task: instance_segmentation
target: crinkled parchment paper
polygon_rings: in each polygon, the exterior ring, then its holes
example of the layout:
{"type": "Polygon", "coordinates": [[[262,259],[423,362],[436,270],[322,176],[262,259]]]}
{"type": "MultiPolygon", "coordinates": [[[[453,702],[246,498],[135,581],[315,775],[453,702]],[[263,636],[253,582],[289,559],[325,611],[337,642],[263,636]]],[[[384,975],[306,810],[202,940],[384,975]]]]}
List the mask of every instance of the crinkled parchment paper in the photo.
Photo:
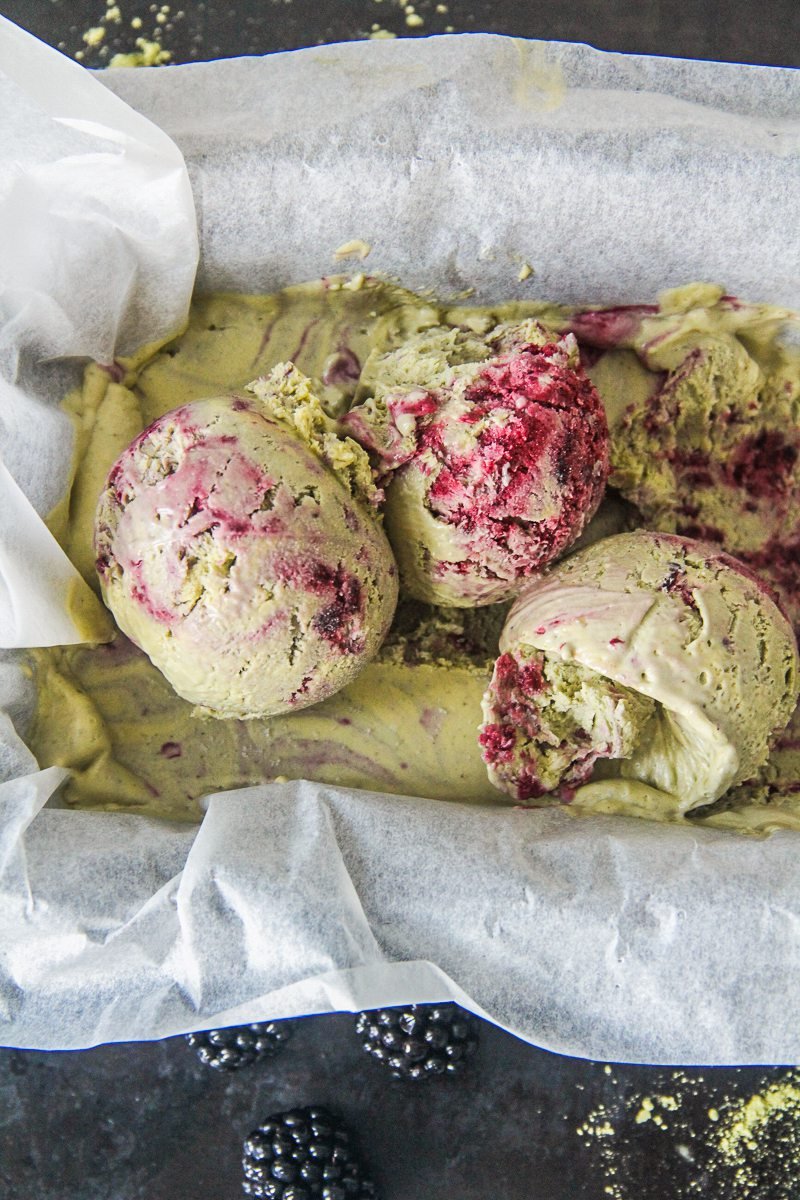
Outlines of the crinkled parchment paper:
{"type": "MultiPolygon", "coordinates": [[[[266,291],[334,270],[332,251],[353,238],[371,245],[368,268],[442,295],[472,286],[479,300],[542,296],[565,301],[630,302],[695,278],[717,280],[749,299],[800,307],[800,266],[796,250],[800,180],[800,75],[786,70],[641,59],[481,35],[330,46],[270,57],[92,77],[0,20],[0,549],[0,631],[6,647],[77,640],[63,601],[76,576],[39,519],[63,492],[70,447],[69,425],[56,407],[82,355],[103,361],[177,328],[186,310],[197,262],[191,180],[200,239],[200,287],[266,291]],[[523,260],[535,273],[518,283],[523,260]]],[[[347,791],[300,782],[213,796],[199,832],[127,814],[74,812],[57,807],[58,768],[39,772],[19,735],[32,700],[11,650],[0,667],[0,1040],[9,1045],[70,1048],[111,1040],[154,1038],[218,1023],[452,997],[539,1045],[576,1055],[667,1063],[791,1063],[800,1059],[800,897],[796,865],[800,836],[784,831],[764,840],[616,818],[574,818],[562,811],[501,810],[347,791]]]]}

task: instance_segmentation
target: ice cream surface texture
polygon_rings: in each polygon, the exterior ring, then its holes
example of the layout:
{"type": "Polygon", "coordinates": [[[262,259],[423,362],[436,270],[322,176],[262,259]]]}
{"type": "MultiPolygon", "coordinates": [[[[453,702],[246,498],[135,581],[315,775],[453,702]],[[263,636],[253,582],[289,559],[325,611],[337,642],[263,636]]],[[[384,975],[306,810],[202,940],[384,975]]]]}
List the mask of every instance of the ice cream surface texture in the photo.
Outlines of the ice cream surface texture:
{"type": "MultiPolygon", "coordinates": [[[[382,281],[360,276],[329,278],[262,296],[220,294],[195,297],[187,331],[163,347],[147,347],[132,358],[87,367],[84,385],[64,401],[76,428],[75,476],[68,496],[51,518],[51,527],[86,580],[99,590],[92,539],[96,504],[108,472],[133,438],[170,410],[209,396],[245,393],[246,384],[290,360],[310,379],[321,406],[301,407],[279,387],[274,402],[291,413],[278,418],[298,435],[329,444],[333,421],[353,407],[362,376],[367,380],[374,361],[430,331],[456,330],[492,355],[486,339],[498,325],[542,324],[557,344],[560,333],[574,332],[584,364],[604,402],[611,432],[612,479],[633,504],[610,492],[580,542],[644,524],[634,505],[646,497],[625,478],[623,466],[651,452],[638,438],[648,406],[670,373],[653,356],[668,352],[669,330],[680,362],[711,332],[734,356],[743,351],[756,362],[762,383],[747,409],[747,422],[729,427],[746,439],[781,428],[785,439],[797,425],[794,404],[800,385],[800,350],[782,335],[788,315],[773,308],[730,301],[720,289],[701,284],[666,295],[658,304],[608,310],[568,308],[540,301],[516,302],[484,308],[435,302],[382,281]]],[[[482,700],[498,648],[486,646],[484,659],[465,662],[430,636],[420,654],[420,638],[397,619],[380,652],[351,683],[319,704],[260,720],[208,720],[177,694],[145,656],[120,635],[108,645],[37,650],[33,666],[39,705],[29,739],[40,766],[65,765],[73,771],[64,795],[69,805],[136,809],[153,815],[199,819],[201,795],[284,776],[445,799],[510,800],[488,781],[477,740],[482,700]]],[[[796,715],[762,766],[711,806],[686,810],[693,822],[759,831],[800,824],[800,716],[796,715]]],[[[791,562],[789,529],[766,504],[749,513],[746,470],[738,485],[696,487],[707,516],[713,505],[725,518],[723,548],[742,557],[744,529],[751,548],[781,541],[791,562]]],[[[680,819],[674,796],[630,778],[598,759],[590,784],[578,785],[570,810],[597,809],[680,819]]],[[[631,744],[652,699],[632,685],[622,706],[609,703],[618,740],[631,744]]],[[[663,503],[645,515],[671,532],[693,517],[679,514],[667,480],[663,503]]],[[[605,674],[594,672],[595,702],[584,697],[582,721],[608,694],[605,674]]],[[[796,503],[795,469],[785,475],[787,507],[796,503]]],[[[782,597],[788,609],[799,590],[789,574],[782,597]]],[[[459,610],[464,621],[491,614],[488,608],[459,610]]],[[[351,462],[341,481],[349,490],[359,473],[351,462]]],[[[722,434],[721,421],[700,423],[713,439],[722,434]]],[[[578,691],[574,679],[558,686],[578,691]]],[[[666,471],[663,461],[648,469],[666,471]]]]}
{"type": "Polygon", "coordinates": [[[509,800],[489,782],[476,737],[482,695],[488,683],[504,613],[491,609],[410,611],[402,605],[391,633],[375,657],[350,684],[316,705],[260,720],[217,720],[203,717],[179,696],[146,656],[119,633],[109,645],[36,650],[34,667],[38,704],[29,742],[39,762],[71,769],[62,797],[70,807],[128,810],[195,822],[202,816],[201,799],[210,792],[266,783],[278,778],[307,779],[339,786],[465,802],[503,803],[509,800]],[[476,612],[486,619],[476,627],[476,612]]]}
{"type": "Polygon", "coordinates": [[[647,527],[712,541],[752,565],[778,588],[796,626],[800,631],[800,377],[797,366],[800,319],[790,311],[747,304],[710,285],[692,285],[663,294],[658,305],[576,313],[567,323],[582,342],[604,351],[589,370],[608,403],[612,435],[611,484],[636,505],[647,527]]]}
{"type": "Polygon", "coordinates": [[[265,717],[318,702],[353,680],[378,649],[390,625],[397,598],[397,571],[389,545],[369,504],[372,481],[363,451],[333,434],[303,375],[290,365],[279,365],[249,391],[194,401],[161,416],[131,443],[112,467],[96,513],[95,546],[101,588],[120,628],[144,650],[181,696],[216,717],[265,717]]]}
{"type": "Polygon", "coordinates": [[[499,325],[484,336],[462,328],[434,327],[411,337],[400,348],[372,355],[365,364],[355,406],[343,417],[343,427],[372,452],[386,483],[386,530],[397,557],[405,590],[430,603],[471,606],[505,601],[576,539],[601,502],[608,470],[608,432],[602,401],[580,365],[577,343],[571,333],[561,337],[530,320],[514,325],[499,325]]]}
{"type": "Polygon", "coordinates": [[[485,719],[480,738],[489,772],[496,783],[520,800],[573,800],[601,807],[616,796],[641,809],[661,807],[681,813],[715,802],[729,788],[750,778],[765,764],[772,743],[786,725],[798,700],[798,652],[791,626],[766,587],[753,573],[716,547],[677,536],[639,531],[606,539],[560,564],[544,579],[528,586],[515,602],[500,640],[501,653],[483,704],[485,719]]]}

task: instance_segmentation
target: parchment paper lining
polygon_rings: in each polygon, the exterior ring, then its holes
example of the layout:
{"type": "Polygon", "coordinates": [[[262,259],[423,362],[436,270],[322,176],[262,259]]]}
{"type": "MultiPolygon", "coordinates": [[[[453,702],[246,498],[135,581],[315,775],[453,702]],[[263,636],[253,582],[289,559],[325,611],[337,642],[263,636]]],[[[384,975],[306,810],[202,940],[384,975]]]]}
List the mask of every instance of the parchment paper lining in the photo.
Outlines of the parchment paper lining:
{"type": "MultiPolygon", "coordinates": [[[[58,413],[65,373],[41,367],[41,358],[91,355],[101,361],[175,329],[187,307],[196,263],[195,220],[181,153],[192,185],[200,239],[198,287],[264,291],[332,271],[334,248],[356,237],[373,246],[365,267],[442,295],[474,287],[477,300],[541,296],[565,301],[618,302],[651,299],[658,290],[696,278],[713,279],[749,299],[800,306],[795,236],[800,146],[796,72],[605,55],[584,47],[521,42],[482,35],[326,47],[267,58],[103,75],[98,81],[0,20],[0,134],[0,448],[6,465],[0,511],[16,515],[0,527],[0,633],[8,646],[74,640],[62,603],[71,568],[40,522],[65,471],[69,447],[58,413]],[[531,279],[516,281],[522,260],[535,267],[531,279]]],[[[762,841],[614,818],[575,819],[563,811],[502,811],[345,791],[303,782],[214,796],[199,833],[130,815],[70,812],[47,804],[63,776],[56,768],[38,773],[16,733],[30,699],[12,653],[0,666],[0,687],[8,717],[0,722],[0,1023],[0,1039],[10,1045],[71,1048],[112,1040],[155,1038],[216,1023],[452,997],[539,1045],[580,1056],[661,1063],[795,1062],[800,1054],[794,1003],[800,980],[800,914],[795,865],[800,839],[788,831],[762,841]]]]}

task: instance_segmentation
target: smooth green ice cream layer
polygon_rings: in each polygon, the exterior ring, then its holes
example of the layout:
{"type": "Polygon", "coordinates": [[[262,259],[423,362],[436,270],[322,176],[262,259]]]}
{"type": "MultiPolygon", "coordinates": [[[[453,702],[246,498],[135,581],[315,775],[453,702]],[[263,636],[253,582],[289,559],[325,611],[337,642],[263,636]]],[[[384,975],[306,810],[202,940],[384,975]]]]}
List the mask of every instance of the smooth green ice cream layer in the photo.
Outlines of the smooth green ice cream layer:
{"type": "Polygon", "coordinates": [[[261,720],[220,720],[201,716],[191,704],[181,699],[147,657],[120,634],[106,646],[77,646],[33,651],[32,662],[39,703],[28,741],[40,764],[68,766],[72,773],[62,795],[71,807],[133,810],[175,820],[200,820],[200,798],[213,792],[284,779],[304,778],[342,786],[468,802],[501,803],[506,799],[489,783],[476,738],[481,698],[489,679],[505,610],[484,609],[479,622],[467,610],[436,610],[402,604],[389,639],[353,682],[325,700],[302,710],[261,720]]]}

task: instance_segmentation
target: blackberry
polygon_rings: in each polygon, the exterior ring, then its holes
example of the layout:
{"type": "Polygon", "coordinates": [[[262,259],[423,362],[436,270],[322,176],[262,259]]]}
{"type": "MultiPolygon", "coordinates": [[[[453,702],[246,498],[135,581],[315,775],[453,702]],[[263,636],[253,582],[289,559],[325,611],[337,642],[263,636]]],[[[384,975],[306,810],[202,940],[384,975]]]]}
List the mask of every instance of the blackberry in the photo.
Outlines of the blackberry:
{"type": "Polygon", "coordinates": [[[189,1046],[196,1050],[201,1062],[216,1069],[227,1071],[232,1071],[251,1064],[260,1059],[274,1055],[291,1035],[292,1026],[290,1021],[277,1021],[191,1033],[185,1036],[189,1046]]]}
{"type": "Polygon", "coordinates": [[[245,1195],[266,1200],[378,1200],[378,1194],[372,1182],[365,1177],[351,1144],[348,1129],[324,1107],[303,1107],[269,1116],[245,1141],[243,1161],[244,1176],[243,1189],[245,1195]]]}
{"type": "Polygon", "coordinates": [[[361,1012],[356,1017],[356,1032],[361,1036],[364,1049],[389,1069],[394,1078],[415,1080],[447,1074],[452,1075],[462,1070],[477,1048],[478,1041],[477,1024],[473,1016],[455,1004],[414,1005],[361,1012]]]}

